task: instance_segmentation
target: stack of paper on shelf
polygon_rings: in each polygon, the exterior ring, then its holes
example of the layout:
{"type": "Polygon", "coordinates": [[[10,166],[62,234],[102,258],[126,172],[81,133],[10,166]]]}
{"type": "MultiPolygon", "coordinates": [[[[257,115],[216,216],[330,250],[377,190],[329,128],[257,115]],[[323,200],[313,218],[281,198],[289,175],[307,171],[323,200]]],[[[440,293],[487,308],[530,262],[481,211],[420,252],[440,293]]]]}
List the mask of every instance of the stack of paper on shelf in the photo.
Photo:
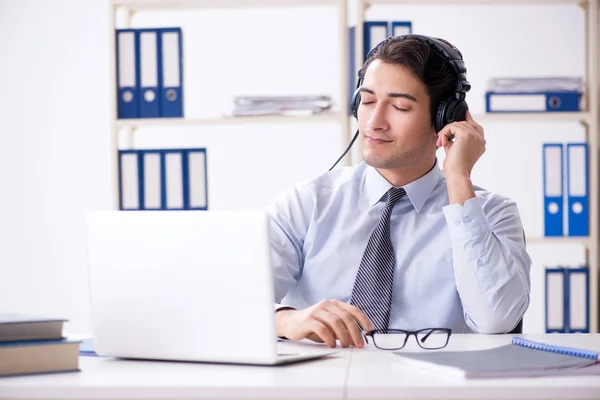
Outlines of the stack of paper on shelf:
{"type": "Polygon", "coordinates": [[[18,314],[0,314],[0,376],[56,372],[78,371],[79,341],[69,340],[63,337],[62,332],[65,319],[41,318],[18,314]]]}
{"type": "Polygon", "coordinates": [[[330,110],[332,106],[332,101],[330,96],[324,95],[316,95],[312,96],[238,96],[234,98],[234,104],[232,116],[249,116],[272,115],[309,115],[318,114],[330,110]]]}
{"type": "Polygon", "coordinates": [[[488,90],[499,92],[529,92],[552,91],[582,91],[583,87],[583,80],[579,77],[547,77],[517,78],[513,77],[511,78],[493,78],[488,81],[488,90]]]}
{"type": "Polygon", "coordinates": [[[577,112],[583,109],[582,96],[584,89],[583,79],[579,77],[552,77],[510,78],[493,78],[488,81],[486,96],[486,112],[577,112]]]}

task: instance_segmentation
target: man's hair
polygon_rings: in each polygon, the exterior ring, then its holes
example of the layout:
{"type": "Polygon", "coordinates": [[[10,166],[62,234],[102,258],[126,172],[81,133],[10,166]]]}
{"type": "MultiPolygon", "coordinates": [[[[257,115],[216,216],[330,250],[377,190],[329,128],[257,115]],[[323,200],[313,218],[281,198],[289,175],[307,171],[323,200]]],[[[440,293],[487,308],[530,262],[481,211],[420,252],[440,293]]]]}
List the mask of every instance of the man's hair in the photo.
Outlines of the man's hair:
{"type": "Polygon", "coordinates": [[[431,50],[428,44],[416,38],[406,38],[401,40],[390,40],[380,46],[374,53],[365,63],[360,73],[362,77],[373,60],[378,59],[385,63],[395,65],[400,65],[408,69],[418,78],[423,82],[426,87],[430,100],[431,121],[434,123],[438,105],[442,99],[453,95],[454,91],[458,82],[456,73],[450,64],[436,52],[431,50]]]}

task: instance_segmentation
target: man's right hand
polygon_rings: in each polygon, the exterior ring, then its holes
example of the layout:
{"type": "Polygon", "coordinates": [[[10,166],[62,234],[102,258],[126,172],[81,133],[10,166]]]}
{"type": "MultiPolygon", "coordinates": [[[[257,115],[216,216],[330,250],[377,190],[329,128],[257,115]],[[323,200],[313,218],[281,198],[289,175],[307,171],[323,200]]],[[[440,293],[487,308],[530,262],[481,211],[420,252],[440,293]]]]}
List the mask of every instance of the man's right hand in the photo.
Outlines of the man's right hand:
{"type": "Polygon", "coordinates": [[[374,326],[363,312],[356,307],[338,300],[324,300],[304,310],[296,310],[284,309],[276,313],[277,329],[277,336],[294,340],[298,340],[306,338],[314,341],[326,343],[331,348],[336,347],[336,339],[340,341],[342,347],[346,348],[352,345],[358,348],[364,347],[364,342],[359,324],[366,330],[373,330],[374,326]]]}

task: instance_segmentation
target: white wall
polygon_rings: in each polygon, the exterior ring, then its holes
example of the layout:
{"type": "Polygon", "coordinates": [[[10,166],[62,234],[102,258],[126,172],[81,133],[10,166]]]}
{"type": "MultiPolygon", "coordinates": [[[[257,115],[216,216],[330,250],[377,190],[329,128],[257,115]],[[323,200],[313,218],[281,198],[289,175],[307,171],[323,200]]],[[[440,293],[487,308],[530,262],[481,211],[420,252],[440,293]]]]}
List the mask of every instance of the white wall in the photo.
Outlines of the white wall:
{"type": "Polygon", "coordinates": [[[83,212],[89,209],[109,206],[111,197],[109,175],[108,106],[108,84],[106,9],[104,1],[81,2],[74,0],[37,1],[3,0],[0,4],[0,72],[2,92],[0,100],[0,180],[2,187],[0,214],[0,312],[14,311],[64,316],[72,320],[74,329],[88,329],[89,319],[83,212]]]}
{"type": "MultiPolygon", "coordinates": [[[[107,0],[70,1],[1,0],[0,5],[0,83],[0,179],[3,189],[0,199],[0,312],[14,311],[64,316],[71,320],[71,331],[90,330],[84,215],[87,210],[110,207],[112,198],[109,138],[109,113],[108,16],[107,0]]],[[[163,15],[142,12],[133,18],[134,26],[182,26],[184,30],[185,113],[189,116],[214,116],[226,110],[234,94],[277,94],[324,93],[338,95],[335,9],[312,7],[304,9],[187,12],[173,12],[163,15]]],[[[412,19],[415,32],[446,37],[462,50],[473,89],[467,98],[474,113],[483,112],[485,83],[489,76],[583,75],[583,14],[577,6],[516,6],[442,7],[374,6],[367,13],[368,19],[412,19]]],[[[188,127],[141,129],[134,139],[137,147],[207,146],[209,163],[209,200],[211,208],[259,208],[286,187],[325,171],[337,157],[342,144],[335,123],[313,125],[232,127],[188,127]]],[[[474,171],[474,180],[482,186],[506,194],[518,202],[528,235],[538,236],[542,234],[541,144],[549,138],[554,141],[583,140],[583,129],[576,124],[530,124],[486,124],[488,150],[474,171]]],[[[534,276],[542,271],[547,249],[531,250],[536,262],[534,276]]],[[[540,330],[538,295],[532,309],[530,330],[540,330]]],[[[578,263],[581,251],[577,248],[566,262],[578,263]]],[[[533,285],[539,290],[539,279],[533,285]]]]}

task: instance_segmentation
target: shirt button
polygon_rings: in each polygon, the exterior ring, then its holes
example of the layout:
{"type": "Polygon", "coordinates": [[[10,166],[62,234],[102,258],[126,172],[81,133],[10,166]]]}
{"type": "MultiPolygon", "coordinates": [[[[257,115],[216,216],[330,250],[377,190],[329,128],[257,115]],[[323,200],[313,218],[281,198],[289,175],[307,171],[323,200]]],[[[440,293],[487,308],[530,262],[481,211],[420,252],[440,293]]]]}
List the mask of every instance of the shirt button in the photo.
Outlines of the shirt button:
{"type": "Polygon", "coordinates": [[[458,226],[458,224],[459,226],[461,222],[460,221],[460,220],[456,220],[455,219],[454,224],[458,226]]]}
{"type": "Polygon", "coordinates": [[[469,216],[466,216],[464,219],[464,220],[466,223],[470,223],[472,220],[473,219],[469,216]]]}
{"type": "Polygon", "coordinates": [[[477,262],[477,264],[480,268],[481,267],[485,266],[485,261],[483,259],[479,259],[477,262]]]}

